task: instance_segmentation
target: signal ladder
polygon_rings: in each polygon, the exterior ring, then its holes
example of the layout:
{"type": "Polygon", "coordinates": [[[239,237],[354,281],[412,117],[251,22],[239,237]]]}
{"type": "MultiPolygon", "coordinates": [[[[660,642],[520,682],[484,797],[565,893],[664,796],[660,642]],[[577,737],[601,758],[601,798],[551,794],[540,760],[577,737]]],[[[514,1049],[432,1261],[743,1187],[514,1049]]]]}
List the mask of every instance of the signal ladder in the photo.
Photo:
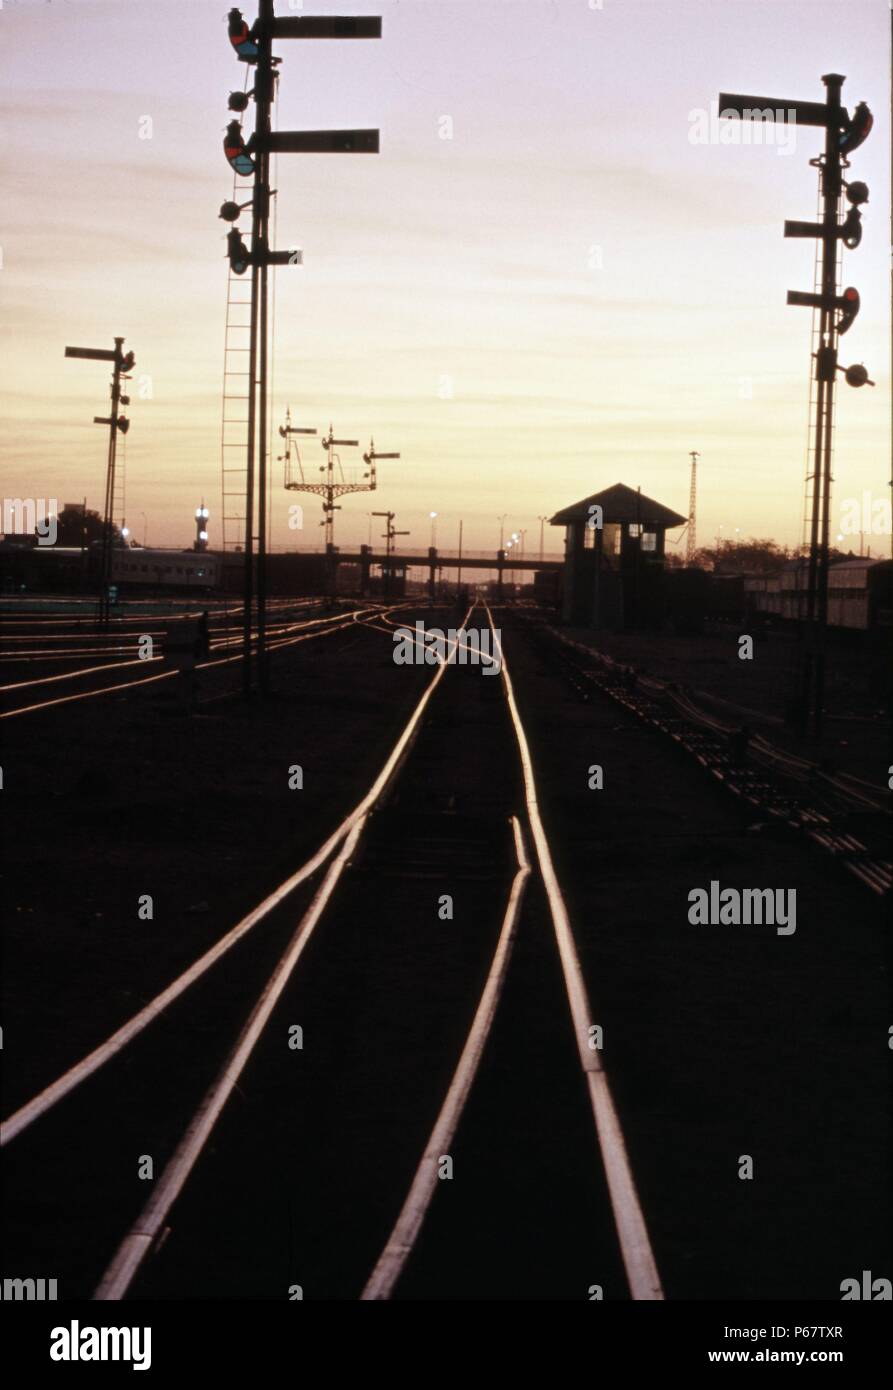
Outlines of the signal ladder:
{"type": "MultiPolygon", "coordinates": [[[[117,582],[116,565],[116,557],[121,547],[127,545],[127,537],[116,536],[116,528],[123,528],[126,514],[126,434],[119,433],[115,443],[115,462],[112,477],[107,479],[106,492],[106,515],[109,521],[109,565],[108,582],[113,585],[117,582]]],[[[103,615],[103,599],[101,596],[98,607],[99,616],[103,615]]]]}
{"type": "MultiPolygon", "coordinates": [[[[250,357],[251,270],[240,276],[236,275],[228,264],[222,405],[221,446],[221,494],[222,548],[224,552],[242,551],[246,541],[247,461],[249,401],[251,396],[250,357]]],[[[244,203],[252,197],[254,180],[243,181],[235,177],[233,185],[233,202],[244,203]]]]}
{"type": "Polygon", "coordinates": [[[126,474],[127,452],[126,434],[120,434],[116,446],[116,454],[110,513],[113,526],[123,527],[126,519],[126,474]]]}
{"type": "MultiPolygon", "coordinates": [[[[805,621],[807,614],[807,599],[806,586],[803,580],[803,570],[807,566],[811,537],[811,520],[816,503],[817,482],[815,446],[816,436],[808,426],[807,439],[807,457],[803,509],[802,552],[798,564],[797,587],[797,614],[800,622],[805,621]]],[[[817,404],[818,388],[815,366],[820,343],[819,328],[822,313],[816,308],[813,312],[811,335],[811,369],[808,408],[808,420],[812,426],[814,408],[817,404]]],[[[817,241],[814,265],[814,294],[822,293],[820,248],[821,243],[817,241]]],[[[820,422],[813,427],[816,432],[821,431],[822,439],[826,438],[829,425],[828,392],[820,422]]],[[[836,284],[840,283],[842,268],[842,243],[838,240],[836,248],[836,284]]],[[[836,423],[831,423],[829,462],[833,460],[836,423]]],[[[817,220],[820,216],[821,198],[820,193],[817,203],[817,220]]]]}

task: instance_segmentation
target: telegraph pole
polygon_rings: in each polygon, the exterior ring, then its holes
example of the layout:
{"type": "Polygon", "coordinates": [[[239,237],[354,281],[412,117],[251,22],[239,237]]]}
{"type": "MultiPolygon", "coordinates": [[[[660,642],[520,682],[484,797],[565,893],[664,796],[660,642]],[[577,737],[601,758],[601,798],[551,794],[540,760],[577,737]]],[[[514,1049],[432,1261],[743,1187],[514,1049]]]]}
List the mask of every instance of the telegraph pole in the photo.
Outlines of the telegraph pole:
{"type": "Polygon", "coordinates": [[[864,143],[874,122],[866,103],[859,103],[851,117],[840,101],[844,77],[834,73],[824,75],[825,103],[722,93],[719,97],[719,116],[776,121],[824,128],[824,153],[809,162],[819,171],[822,212],[820,223],[785,221],[784,237],[818,238],[822,244],[818,293],[788,291],[787,303],[819,310],[817,350],[814,355],[816,389],[814,417],[811,422],[814,461],[807,481],[812,483],[804,642],[802,646],[795,715],[802,734],[811,725],[815,736],[821,735],[824,712],[825,668],[834,394],[837,371],[843,371],[849,386],[873,385],[862,363],[843,369],[837,362],[839,337],[849,329],[860,308],[860,295],[852,286],[838,294],[837,261],[839,244],[854,250],[861,240],[861,205],[869,199],[865,183],[845,181],[842,172],[850,167],[847,155],[864,143]],[[844,220],[840,221],[840,202],[844,187],[850,207],[844,220]]]}
{"type": "Polygon", "coordinates": [[[110,414],[105,417],[94,416],[94,422],[109,426],[109,433],[103,523],[100,588],[99,619],[106,626],[109,619],[112,560],[113,516],[116,462],[116,448],[118,433],[126,434],[129,428],[129,419],[120,413],[120,406],[130,404],[130,397],[121,393],[121,382],[133,368],[135,361],[134,352],[123,353],[124,337],[114,337],[114,350],[96,349],[66,346],[64,357],[113,362],[110,414]]]}

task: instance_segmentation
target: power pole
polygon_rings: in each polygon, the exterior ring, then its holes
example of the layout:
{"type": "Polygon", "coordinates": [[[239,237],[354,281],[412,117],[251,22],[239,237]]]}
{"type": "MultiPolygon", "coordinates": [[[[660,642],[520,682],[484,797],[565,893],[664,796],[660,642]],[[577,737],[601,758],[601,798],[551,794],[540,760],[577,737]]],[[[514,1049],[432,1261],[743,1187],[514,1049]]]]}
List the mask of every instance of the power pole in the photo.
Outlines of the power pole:
{"type": "Polygon", "coordinates": [[[109,434],[103,524],[100,587],[99,618],[102,625],[107,625],[109,617],[112,567],[113,515],[115,492],[116,450],[118,433],[126,434],[129,428],[129,418],[120,414],[120,406],[130,405],[130,397],[121,393],[121,381],[126,379],[135,364],[134,352],[123,353],[124,337],[114,337],[114,350],[96,349],[66,346],[64,357],[94,360],[111,361],[113,365],[110,414],[105,417],[94,416],[94,422],[109,426],[109,434]]]}
{"type": "Polygon", "coordinates": [[[694,564],[694,560],[696,549],[696,481],[697,461],[700,456],[699,451],[690,450],[691,470],[687,543],[686,554],[686,565],[690,567],[694,564]]]}
{"type": "MultiPolygon", "coordinates": [[[[258,676],[261,692],[268,688],[266,636],[267,468],[268,343],[268,266],[302,263],[299,251],[272,251],[269,246],[269,216],[270,204],[269,161],[270,153],[379,152],[378,130],[272,132],[271,117],[279,59],[271,53],[274,39],[346,39],[381,38],[381,18],[323,17],[308,16],[276,18],[272,0],[259,0],[259,16],[250,30],[239,9],[233,8],[228,15],[228,36],[239,60],[256,68],[255,84],[250,93],[233,92],[229,100],[230,111],[243,112],[252,97],[255,103],[255,130],[246,145],[238,121],[231,122],[224,143],[226,157],[238,175],[254,174],[250,252],[235,226],[227,238],[231,269],[238,275],[251,268],[251,296],[249,338],[249,391],[247,412],[243,643],[243,690],[249,696],[252,688],[251,664],[253,608],[256,599],[258,676]],[[255,489],[257,493],[256,588],[255,596],[255,489]]],[[[234,224],[245,205],[224,204],[220,215],[234,224]]]]}
{"type": "Polygon", "coordinates": [[[820,239],[821,255],[818,293],[788,291],[787,304],[810,307],[819,311],[817,349],[814,354],[815,407],[811,425],[814,464],[806,482],[812,482],[806,618],[794,715],[802,733],[811,725],[816,737],[822,733],[824,709],[825,666],[834,394],[837,371],[843,371],[849,386],[873,385],[864,366],[838,367],[838,338],[849,329],[860,308],[860,293],[850,286],[839,295],[837,261],[840,244],[855,250],[861,239],[861,205],[869,200],[866,184],[844,180],[843,170],[850,168],[847,155],[861,145],[871,130],[873,118],[865,102],[859,104],[851,117],[840,101],[844,76],[832,73],[824,75],[825,103],[732,94],[719,94],[719,116],[777,121],[824,128],[824,153],[809,162],[819,173],[823,217],[819,223],[785,221],[784,236],[820,239]],[[844,220],[840,221],[840,202],[844,187],[850,207],[844,220]]]}

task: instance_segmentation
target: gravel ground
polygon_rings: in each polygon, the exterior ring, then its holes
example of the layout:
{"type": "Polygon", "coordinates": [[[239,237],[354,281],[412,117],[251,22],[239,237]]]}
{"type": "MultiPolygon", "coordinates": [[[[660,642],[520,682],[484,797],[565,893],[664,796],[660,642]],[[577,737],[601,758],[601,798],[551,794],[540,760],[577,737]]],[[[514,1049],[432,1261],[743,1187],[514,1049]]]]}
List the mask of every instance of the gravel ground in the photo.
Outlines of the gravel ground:
{"type": "MultiPolygon", "coordinates": [[[[639,633],[593,633],[588,629],[562,628],[567,635],[657,678],[673,681],[741,707],[740,723],[752,714],[766,720],[750,719],[770,740],[807,758],[862,777],[883,788],[887,785],[887,769],[893,752],[890,711],[881,696],[870,689],[869,671],[871,663],[864,645],[855,634],[830,639],[827,657],[827,721],[822,739],[801,738],[784,724],[785,701],[793,690],[798,656],[797,642],[786,629],[754,630],[754,659],[742,661],[738,655],[739,630],[731,626],[692,637],[639,633]]],[[[735,712],[718,710],[720,717],[735,723],[735,712]]]]}

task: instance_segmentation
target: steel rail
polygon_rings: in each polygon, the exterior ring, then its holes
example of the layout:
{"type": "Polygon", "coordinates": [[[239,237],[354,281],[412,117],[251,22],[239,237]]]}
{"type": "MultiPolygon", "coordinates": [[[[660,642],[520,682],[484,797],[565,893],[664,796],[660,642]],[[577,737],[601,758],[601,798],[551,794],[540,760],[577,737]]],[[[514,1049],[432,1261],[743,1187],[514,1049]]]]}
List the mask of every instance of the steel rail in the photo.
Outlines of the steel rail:
{"type": "MultiPolygon", "coordinates": [[[[76,701],[97,697],[117,691],[125,691],[149,683],[177,677],[181,672],[176,668],[136,680],[121,682],[95,690],[79,692],[5,711],[0,714],[0,720],[7,719],[76,701]]],[[[282,639],[271,645],[271,649],[294,645],[302,641],[329,634],[339,630],[353,620],[353,613],[333,615],[330,619],[311,619],[307,626],[328,622],[328,626],[319,631],[282,639]]],[[[204,670],[233,663],[242,659],[241,654],[197,662],[195,670],[204,670]]],[[[99,668],[109,670],[133,663],[127,662],[99,668]]],[[[56,678],[73,679],[79,673],[70,672],[56,678]]],[[[374,612],[379,610],[359,609],[355,613],[374,612]]]]}
{"type": "Polygon", "coordinates": [[[332,863],[309,908],[302,918],[287,948],[245,1024],[237,1042],[190,1122],[143,1210],[119,1246],[93,1294],[94,1301],[116,1301],[123,1298],[160,1234],[169,1213],[193,1169],[224,1107],[236,1085],[356,846],[366,820],[365,814],[356,821],[332,863]]]}
{"type": "Polygon", "coordinates": [[[664,1296],[622,1131],[599,1050],[589,1047],[592,1011],[569,916],[553,864],[550,848],[539,810],[533,761],[501,643],[488,605],[484,605],[501,659],[501,671],[523,771],[527,812],[540,871],[545,889],[558,949],[580,1062],[587,1084],[621,1252],[632,1298],[637,1301],[663,1300],[664,1296]]]}
{"type": "Polygon", "coordinates": [[[442,1107],[432,1130],[403,1206],[383,1251],[361,1295],[361,1301],[388,1300],[413,1250],[437,1187],[439,1158],[449,1150],[477,1073],[498,1007],[513,947],[518,916],[531,869],[518,819],[511,818],[517,864],[495,952],[470,1030],[442,1107]]]}
{"type": "Polygon", "coordinates": [[[428,684],[390,754],[368,792],[315,853],[154,998],[99,1045],[7,1118],[0,1126],[0,1148],[10,1142],[121,1051],[255,926],[323,865],[356,824],[373,806],[405,755],[428,703],[448,667],[443,661],[428,684]]]}
{"type": "Polygon", "coordinates": [[[350,825],[324,879],[299,924],[285,952],[247,1020],[232,1051],[193,1116],[149,1201],[115,1252],[94,1293],[93,1301],[118,1301],[124,1297],[148,1254],[161,1234],[168,1215],[193,1170],[266,1025],[356,847],[373,806],[414,740],[421,715],[447,669],[448,661],[441,661],[394,750],[366,797],[342,825],[350,825]]]}

